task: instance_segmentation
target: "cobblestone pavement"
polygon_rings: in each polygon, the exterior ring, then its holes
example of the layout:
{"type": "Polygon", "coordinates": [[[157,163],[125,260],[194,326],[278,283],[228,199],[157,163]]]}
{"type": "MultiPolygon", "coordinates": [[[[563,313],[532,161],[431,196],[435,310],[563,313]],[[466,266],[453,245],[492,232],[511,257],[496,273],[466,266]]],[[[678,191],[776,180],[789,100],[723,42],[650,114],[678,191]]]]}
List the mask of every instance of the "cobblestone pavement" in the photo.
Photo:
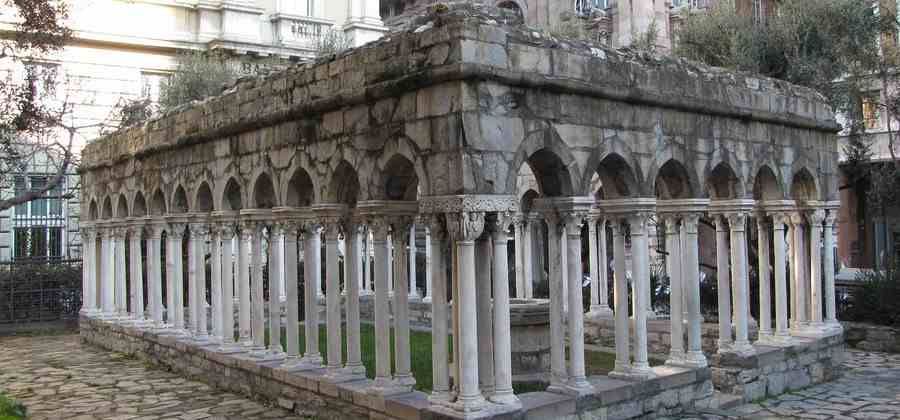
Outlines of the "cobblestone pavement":
{"type": "Polygon", "coordinates": [[[835,382],[818,385],[753,404],[747,404],[715,414],[683,415],[680,419],[716,420],[733,419],[761,420],[768,419],[900,419],[900,354],[875,353],[849,350],[844,364],[843,376],[835,382]]]}
{"type": "Polygon", "coordinates": [[[77,335],[57,335],[53,336],[0,338],[0,390],[20,401],[28,408],[29,419],[115,419],[119,420],[132,419],[298,419],[285,410],[270,407],[234,394],[215,390],[200,382],[187,380],[173,373],[145,366],[143,362],[82,343],[77,335]]]}

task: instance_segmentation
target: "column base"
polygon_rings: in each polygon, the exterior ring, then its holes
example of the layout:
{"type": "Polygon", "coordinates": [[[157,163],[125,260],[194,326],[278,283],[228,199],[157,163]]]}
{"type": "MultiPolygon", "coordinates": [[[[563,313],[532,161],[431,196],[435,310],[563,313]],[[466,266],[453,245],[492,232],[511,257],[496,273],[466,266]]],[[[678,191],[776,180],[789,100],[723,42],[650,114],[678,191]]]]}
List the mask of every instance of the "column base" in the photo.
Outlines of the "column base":
{"type": "Polygon", "coordinates": [[[348,375],[354,376],[360,379],[365,378],[365,366],[361,364],[356,364],[352,365],[348,364],[342,370],[348,375]]]}
{"type": "Polygon", "coordinates": [[[425,296],[422,300],[423,303],[431,303],[432,301],[432,297],[430,296],[425,296]]]}
{"type": "Polygon", "coordinates": [[[401,386],[405,387],[409,387],[410,392],[417,382],[410,372],[406,374],[394,374],[394,382],[401,386]]]}
{"type": "Polygon", "coordinates": [[[729,351],[731,353],[735,353],[742,356],[747,356],[755,354],[756,352],[755,348],[748,342],[735,342],[729,351]]]}
{"type": "Polygon", "coordinates": [[[374,383],[367,391],[369,394],[381,396],[388,396],[410,392],[410,389],[404,386],[398,384],[391,378],[381,377],[383,378],[375,378],[374,383]]]}
{"type": "Polygon", "coordinates": [[[734,345],[732,341],[719,339],[718,341],[717,339],[717,353],[722,353],[731,352],[732,350],[733,345],[734,345]]]}
{"type": "Polygon", "coordinates": [[[595,319],[612,320],[614,317],[614,313],[609,306],[601,306],[592,306],[589,312],[585,314],[585,319],[595,319]]]}
{"type": "Polygon", "coordinates": [[[496,392],[488,399],[493,403],[505,405],[515,407],[521,407],[521,403],[519,399],[515,395],[512,389],[500,392],[496,392]]]}
{"type": "Polygon", "coordinates": [[[286,359],[286,353],[280,353],[274,352],[267,350],[263,350],[261,351],[252,351],[248,353],[248,357],[256,360],[265,361],[271,361],[282,360],[286,359]]]}
{"type": "Polygon", "coordinates": [[[326,373],[325,371],[324,378],[328,381],[334,383],[339,383],[353,381],[358,380],[364,378],[364,371],[361,376],[359,373],[355,373],[343,367],[337,368],[326,368],[326,373]]]}
{"type": "Polygon", "coordinates": [[[581,396],[590,394],[594,392],[594,389],[590,382],[587,381],[586,377],[571,377],[570,378],[566,386],[567,391],[571,395],[581,396]]]}
{"type": "Polygon", "coordinates": [[[214,350],[217,352],[223,354],[233,354],[245,352],[246,350],[238,344],[234,342],[222,342],[219,347],[214,350]]]}
{"type": "Polygon", "coordinates": [[[665,362],[666,365],[673,366],[683,366],[685,361],[685,353],[681,350],[671,350],[669,356],[665,362]]]}
{"type": "Polygon", "coordinates": [[[447,405],[455,396],[449,391],[432,391],[427,398],[430,403],[434,405],[447,405]]]}
{"type": "Polygon", "coordinates": [[[638,369],[634,367],[628,367],[627,369],[621,370],[614,370],[607,375],[611,378],[631,381],[638,380],[645,380],[654,378],[656,375],[648,368],[650,367],[638,369]]]}
{"type": "Polygon", "coordinates": [[[769,335],[760,335],[756,343],[760,345],[778,347],[784,347],[792,345],[793,343],[791,336],[787,333],[783,334],[776,334],[769,335]]]}
{"type": "Polygon", "coordinates": [[[704,354],[700,351],[688,351],[682,361],[681,366],[692,368],[703,368],[708,366],[708,362],[704,354]]]}
{"type": "Polygon", "coordinates": [[[486,401],[480,393],[473,396],[458,396],[456,401],[448,404],[448,407],[456,411],[466,413],[476,412],[485,409],[488,404],[487,399],[486,401]]]}
{"type": "Polygon", "coordinates": [[[296,357],[298,356],[286,356],[285,360],[280,367],[280,369],[288,370],[293,371],[303,371],[323,369],[321,363],[310,363],[306,362],[301,358],[296,357]]]}
{"type": "Polygon", "coordinates": [[[825,324],[825,328],[836,333],[842,333],[844,330],[842,324],[835,320],[830,320],[832,321],[826,321],[825,324]]]}
{"type": "Polygon", "coordinates": [[[298,363],[302,365],[313,366],[316,368],[324,368],[323,364],[324,360],[321,355],[322,354],[306,354],[301,357],[298,363]]]}
{"type": "Polygon", "coordinates": [[[656,377],[656,375],[648,364],[646,363],[639,365],[636,362],[632,367],[629,373],[632,377],[636,379],[643,380],[651,379],[656,377]]]}

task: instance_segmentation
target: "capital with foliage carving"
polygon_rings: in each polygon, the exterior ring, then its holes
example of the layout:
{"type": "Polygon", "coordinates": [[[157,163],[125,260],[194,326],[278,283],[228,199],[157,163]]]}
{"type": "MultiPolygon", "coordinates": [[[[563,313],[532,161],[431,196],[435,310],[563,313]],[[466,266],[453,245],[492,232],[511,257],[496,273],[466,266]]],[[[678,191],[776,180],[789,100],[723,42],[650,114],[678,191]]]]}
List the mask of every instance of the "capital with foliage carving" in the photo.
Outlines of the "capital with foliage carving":
{"type": "Polygon", "coordinates": [[[583,211],[566,211],[560,215],[565,227],[565,233],[570,237],[581,237],[581,229],[582,229],[587,213],[583,211]]]}
{"type": "Polygon", "coordinates": [[[445,215],[447,228],[448,233],[453,241],[460,242],[473,242],[483,233],[485,224],[485,212],[462,212],[460,213],[449,213],[445,215]]]}
{"type": "Polygon", "coordinates": [[[509,230],[509,226],[515,222],[516,218],[514,214],[510,212],[497,212],[494,216],[490,217],[488,222],[491,234],[495,241],[506,241],[509,230]]]}

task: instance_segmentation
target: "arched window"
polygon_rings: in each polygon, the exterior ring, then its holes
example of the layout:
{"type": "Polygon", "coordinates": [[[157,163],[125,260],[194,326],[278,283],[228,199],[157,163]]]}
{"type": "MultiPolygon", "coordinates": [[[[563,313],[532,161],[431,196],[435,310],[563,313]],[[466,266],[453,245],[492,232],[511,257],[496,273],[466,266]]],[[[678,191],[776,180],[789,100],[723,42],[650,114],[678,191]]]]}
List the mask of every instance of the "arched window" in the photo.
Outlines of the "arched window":
{"type": "Polygon", "coordinates": [[[601,11],[606,10],[609,6],[609,0],[575,0],[575,4],[574,9],[576,15],[585,16],[589,16],[593,14],[593,12],[598,10],[601,11]]]}
{"type": "Polygon", "coordinates": [[[504,1],[496,5],[500,8],[511,10],[515,12],[520,22],[524,22],[524,13],[516,2],[512,1],[504,1]]]}

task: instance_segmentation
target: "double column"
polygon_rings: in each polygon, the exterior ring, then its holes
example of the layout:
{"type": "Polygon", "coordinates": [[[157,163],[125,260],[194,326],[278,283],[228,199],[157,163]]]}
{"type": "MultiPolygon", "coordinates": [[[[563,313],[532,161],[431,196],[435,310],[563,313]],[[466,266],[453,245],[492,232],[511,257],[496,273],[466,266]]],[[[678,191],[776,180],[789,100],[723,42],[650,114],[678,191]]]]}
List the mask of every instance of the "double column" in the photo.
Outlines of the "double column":
{"type": "Polygon", "coordinates": [[[755,351],[749,340],[749,279],[747,241],[746,229],[749,215],[755,206],[755,200],[729,200],[727,201],[713,201],[710,206],[710,214],[714,219],[716,227],[717,272],[719,291],[718,297],[719,335],[719,352],[734,352],[742,354],[751,354],[755,351]],[[732,341],[732,325],[734,329],[734,340],[732,341]]]}
{"type": "Polygon", "coordinates": [[[98,282],[97,277],[97,268],[98,264],[96,256],[97,254],[96,249],[97,231],[94,226],[83,222],[81,231],[82,239],[83,283],[82,292],[82,308],[80,312],[87,315],[95,315],[99,310],[97,299],[98,282]]]}
{"type": "Polygon", "coordinates": [[[589,267],[591,279],[591,301],[590,312],[586,315],[591,318],[606,319],[613,319],[613,313],[608,301],[608,275],[607,220],[597,211],[592,210],[588,219],[589,267]]]}

